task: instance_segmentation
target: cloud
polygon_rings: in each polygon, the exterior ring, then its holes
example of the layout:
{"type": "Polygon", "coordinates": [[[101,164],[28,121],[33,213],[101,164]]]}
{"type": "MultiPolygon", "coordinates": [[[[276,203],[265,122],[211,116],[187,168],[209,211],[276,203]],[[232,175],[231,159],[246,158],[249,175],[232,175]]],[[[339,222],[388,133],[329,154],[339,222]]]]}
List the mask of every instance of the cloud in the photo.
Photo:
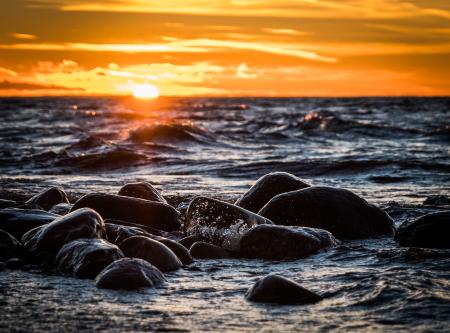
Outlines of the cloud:
{"type": "Polygon", "coordinates": [[[283,35],[300,36],[304,36],[313,34],[311,32],[307,32],[299,31],[294,29],[282,28],[262,28],[262,31],[272,34],[279,35],[283,35]]]}
{"type": "Polygon", "coordinates": [[[239,78],[247,79],[254,78],[258,77],[258,74],[250,71],[246,63],[241,63],[238,67],[236,72],[236,76],[239,78]]]}
{"type": "Polygon", "coordinates": [[[85,90],[82,88],[76,88],[66,87],[58,85],[49,85],[35,82],[13,81],[6,80],[2,80],[0,83],[0,90],[53,90],[74,91],[81,92],[85,90]]]}
{"type": "Polygon", "coordinates": [[[19,33],[15,33],[11,34],[12,37],[17,39],[32,40],[36,39],[38,37],[36,36],[31,34],[19,33]]]}

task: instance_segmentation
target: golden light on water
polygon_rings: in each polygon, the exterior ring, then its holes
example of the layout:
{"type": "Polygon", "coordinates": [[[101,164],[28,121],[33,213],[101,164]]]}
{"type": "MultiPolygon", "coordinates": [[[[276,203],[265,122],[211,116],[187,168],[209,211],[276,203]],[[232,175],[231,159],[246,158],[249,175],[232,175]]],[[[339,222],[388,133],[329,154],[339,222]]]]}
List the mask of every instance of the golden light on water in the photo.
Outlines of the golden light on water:
{"type": "Polygon", "coordinates": [[[134,86],[133,91],[133,95],[135,98],[142,99],[151,99],[159,97],[159,91],[157,87],[151,84],[138,84],[134,86]]]}

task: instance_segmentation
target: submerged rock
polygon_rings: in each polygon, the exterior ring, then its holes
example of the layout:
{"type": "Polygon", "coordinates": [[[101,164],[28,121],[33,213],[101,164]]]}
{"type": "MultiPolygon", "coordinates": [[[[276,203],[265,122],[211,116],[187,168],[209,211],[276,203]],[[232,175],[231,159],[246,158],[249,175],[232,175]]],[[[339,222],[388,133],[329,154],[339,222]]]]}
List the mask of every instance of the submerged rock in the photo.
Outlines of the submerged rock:
{"type": "Polygon", "coordinates": [[[20,269],[27,264],[22,259],[18,258],[12,258],[5,262],[6,268],[7,268],[11,270],[15,270],[20,269]]]}
{"type": "Polygon", "coordinates": [[[34,196],[27,201],[26,200],[26,204],[37,205],[41,207],[47,211],[51,209],[54,206],[60,203],[69,203],[67,195],[63,190],[57,187],[52,187],[39,193],[34,196]]]}
{"type": "Polygon", "coordinates": [[[123,196],[138,198],[145,199],[151,201],[159,202],[167,204],[167,202],[164,198],[158,191],[157,189],[152,186],[149,182],[137,182],[135,183],[130,183],[125,185],[119,190],[118,195],[123,196]]]}
{"type": "Polygon", "coordinates": [[[18,257],[22,256],[23,252],[22,246],[18,240],[8,233],[7,232],[0,229],[0,260],[2,261],[10,259],[14,257],[18,257]]]}
{"type": "Polygon", "coordinates": [[[191,247],[189,251],[191,256],[197,259],[226,259],[231,257],[229,252],[222,248],[218,246],[210,244],[203,242],[195,242],[191,247]]]}
{"type": "Polygon", "coordinates": [[[100,215],[91,209],[85,208],[74,211],[67,215],[61,217],[48,224],[30,231],[22,237],[22,241],[29,254],[40,262],[48,265],[52,265],[55,257],[63,245],[77,239],[84,238],[102,238],[106,235],[104,223],[100,215]]]}
{"type": "Polygon", "coordinates": [[[179,215],[175,209],[169,205],[163,203],[150,201],[142,199],[116,195],[95,193],[86,195],[79,199],[72,208],[72,211],[84,207],[88,207],[93,209],[99,213],[105,219],[116,219],[151,227],[167,231],[172,231],[180,228],[179,215]]]}
{"type": "Polygon", "coordinates": [[[326,230],[302,227],[271,225],[260,225],[251,229],[244,234],[241,240],[240,247],[240,255],[249,258],[276,259],[292,259],[303,258],[322,250],[337,245],[337,241],[331,233],[326,230]]]}
{"type": "Polygon", "coordinates": [[[449,196],[441,195],[433,195],[426,198],[423,203],[425,205],[430,205],[439,206],[450,205],[450,198],[449,196]]]}
{"type": "Polygon", "coordinates": [[[398,229],[394,239],[402,246],[427,248],[450,249],[450,211],[444,211],[425,215],[415,220],[403,223],[398,229]]]}
{"type": "Polygon", "coordinates": [[[59,271],[72,275],[79,278],[84,278],[93,279],[107,266],[116,260],[123,258],[125,256],[118,247],[102,239],[89,238],[91,239],[78,239],[65,244],[59,251],[55,260],[55,265],[59,271]]]}
{"type": "Polygon", "coordinates": [[[305,182],[299,178],[289,173],[283,172],[274,172],[265,175],[257,180],[257,182],[241,197],[236,201],[235,205],[239,206],[252,212],[256,213],[268,202],[275,196],[279,194],[310,187],[311,185],[305,182]]]}
{"type": "Polygon", "coordinates": [[[335,188],[314,186],[301,190],[286,193],[278,195],[271,199],[261,210],[259,214],[271,220],[275,223],[281,225],[301,226],[324,229],[332,233],[335,237],[343,239],[358,239],[381,235],[392,235],[395,230],[393,221],[387,213],[375,206],[368,203],[363,199],[352,192],[347,190],[335,188]]]}
{"type": "Polygon", "coordinates": [[[15,238],[20,239],[27,232],[37,227],[42,226],[51,222],[61,216],[59,215],[50,213],[42,210],[30,209],[8,208],[0,210],[0,229],[4,230],[14,236],[15,238]]]}
{"type": "Polygon", "coordinates": [[[97,275],[95,279],[96,285],[98,288],[109,289],[116,289],[131,290],[154,287],[164,282],[166,277],[157,268],[146,261],[138,258],[124,258],[113,262],[97,275]]]}
{"type": "Polygon", "coordinates": [[[239,207],[219,200],[203,197],[197,197],[190,203],[186,219],[185,228],[188,235],[195,236],[210,243],[231,251],[238,251],[240,238],[249,229],[257,225],[264,224],[272,224],[272,222],[265,218],[239,207]]]}
{"type": "Polygon", "coordinates": [[[294,281],[278,275],[270,274],[259,280],[246,292],[246,299],[253,302],[288,304],[306,304],[315,303],[323,299],[320,295],[306,289],[294,281]]]}
{"type": "Polygon", "coordinates": [[[71,209],[73,205],[69,203],[60,203],[58,204],[53,206],[49,211],[49,212],[60,215],[65,215],[70,212],[71,209]]]}
{"type": "Polygon", "coordinates": [[[120,244],[120,248],[127,257],[139,258],[147,261],[163,272],[176,270],[180,268],[182,264],[174,252],[165,245],[151,238],[143,236],[134,236],[127,239],[120,244]]]}
{"type": "Polygon", "coordinates": [[[183,265],[188,265],[192,263],[193,259],[187,248],[181,244],[173,240],[167,238],[155,236],[154,239],[168,247],[172,252],[176,255],[183,265]]]}

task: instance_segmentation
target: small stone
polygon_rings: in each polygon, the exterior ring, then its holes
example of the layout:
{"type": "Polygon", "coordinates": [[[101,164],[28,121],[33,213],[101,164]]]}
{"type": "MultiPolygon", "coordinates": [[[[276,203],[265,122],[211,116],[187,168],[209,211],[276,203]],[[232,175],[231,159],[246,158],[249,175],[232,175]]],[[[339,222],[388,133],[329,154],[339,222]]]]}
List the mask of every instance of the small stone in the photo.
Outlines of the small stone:
{"type": "Polygon", "coordinates": [[[58,204],[53,206],[49,211],[51,213],[57,214],[60,215],[65,215],[69,213],[73,205],[69,203],[60,203],[58,204]]]}
{"type": "Polygon", "coordinates": [[[12,258],[7,261],[6,262],[6,268],[10,269],[11,270],[15,270],[19,269],[25,265],[25,263],[22,259],[18,258],[12,258]]]}
{"type": "Polygon", "coordinates": [[[203,242],[195,242],[191,247],[189,251],[191,256],[197,259],[227,259],[231,257],[228,251],[218,246],[210,244],[203,242]]]}
{"type": "Polygon", "coordinates": [[[67,195],[61,188],[56,187],[52,187],[39,193],[34,196],[27,201],[26,200],[26,204],[35,205],[39,205],[43,209],[47,211],[51,209],[54,206],[60,203],[69,203],[67,195]]]}
{"type": "Polygon", "coordinates": [[[159,202],[167,204],[166,199],[159,193],[157,189],[152,186],[149,182],[137,182],[135,183],[131,183],[124,185],[119,191],[117,195],[130,197],[139,198],[151,201],[159,202]]]}

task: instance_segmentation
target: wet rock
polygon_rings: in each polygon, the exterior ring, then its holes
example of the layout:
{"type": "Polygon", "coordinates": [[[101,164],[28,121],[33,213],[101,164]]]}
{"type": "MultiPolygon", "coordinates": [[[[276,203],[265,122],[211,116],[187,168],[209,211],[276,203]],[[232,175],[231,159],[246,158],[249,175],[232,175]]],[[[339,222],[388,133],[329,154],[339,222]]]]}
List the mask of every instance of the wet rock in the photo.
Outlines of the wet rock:
{"type": "Polygon", "coordinates": [[[394,223],[387,213],[375,206],[366,202],[366,201],[350,191],[336,188],[315,186],[300,190],[286,193],[278,195],[271,199],[261,210],[259,214],[271,220],[276,224],[283,225],[300,226],[324,229],[332,233],[335,237],[343,239],[358,239],[371,237],[381,235],[392,235],[395,230],[394,223]]]}
{"type": "Polygon", "coordinates": [[[199,237],[194,235],[190,236],[187,236],[179,240],[178,242],[182,245],[188,249],[196,242],[201,241],[203,240],[199,237]]]}
{"type": "Polygon", "coordinates": [[[229,252],[222,248],[218,246],[210,244],[203,242],[195,242],[191,247],[189,251],[191,256],[197,259],[226,259],[231,257],[229,252]]]}
{"type": "Polygon", "coordinates": [[[22,235],[30,230],[40,226],[42,226],[51,222],[61,216],[59,215],[50,213],[42,210],[28,209],[11,208],[8,208],[0,210],[0,229],[1,229],[9,233],[17,239],[21,239],[22,235]]]}
{"type": "Polygon", "coordinates": [[[398,229],[394,239],[402,246],[427,248],[450,249],[450,211],[444,211],[425,215],[415,220],[403,223],[398,229]]]}
{"type": "Polygon", "coordinates": [[[90,238],[92,239],[78,239],[65,244],[58,253],[55,260],[55,265],[59,271],[72,275],[79,278],[84,278],[93,279],[107,266],[116,260],[123,258],[125,256],[118,247],[102,239],[90,238]]]}
{"type": "Polygon", "coordinates": [[[51,208],[48,212],[60,215],[65,215],[69,213],[73,205],[72,205],[69,203],[59,203],[51,208]]]}
{"type": "Polygon", "coordinates": [[[182,264],[174,252],[165,245],[151,238],[143,236],[133,236],[122,242],[119,247],[127,257],[139,258],[147,261],[163,272],[176,270],[180,268],[182,264]]]}
{"type": "Polygon", "coordinates": [[[57,187],[52,187],[39,193],[34,196],[25,202],[27,204],[38,205],[43,209],[47,211],[51,209],[54,206],[60,203],[69,203],[67,195],[63,190],[57,187]]]}
{"type": "Polygon", "coordinates": [[[260,225],[251,229],[245,233],[241,240],[240,249],[240,255],[249,258],[274,259],[278,260],[287,259],[293,259],[304,258],[321,250],[337,245],[337,241],[331,233],[326,230],[302,227],[270,225],[260,225]]]}
{"type": "Polygon", "coordinates": [[[183,265],[188,265],[192,263],[193,259],[187,248],[181,244],[173,240],[167,238],[154,236],[154,239],[168,247],[172,252],[176,255],[183,265]]]}
{"type": "Polygon", "coordinates": [[[154,287],[166,281],[164,275],[157,268],[146,261],[138,258],[124,258],[113,262],[97,275],[95,279],[96,285],[98,288],[109,289],[114,289],[133,290],[143,288],[149,288],[154,287]]]}
{"type": "Polygon", "coordinates": [[[425,205],[430,205],[439,206],[450,205],[450,198],[449,196],[441,195],[434,195],[426,198],[423,203],[425,205]]]}
{"type": "Polygon", "coordinates": [[[246,292],[246,299],[253,302],[288,304],[308,304],[315,303],[323,299],[320,295],[306,289],[294,281],[278,275],[270,274],[259,280],[246,292]]]}
{"type": "Polygon", "coordinates": [[[159,193],[157,189],[152,186],[149,182],[137,182],[135,183],[130,183],[125,185],[119,190],[118,195],[137,198],[145,199],[151,201],[159,202],[167,204],[166,199],[159,193]]]}
{"type": "Polygon", "coordinates": [[[185,228],[188,235],[195,236],[210,243],[231,251],[238,251],[240,238],[249,229],[257,225],[264,224],[271,224],[272,222],[265,218],[239,207],[219,200],[203,197],[197,197],[190,203],[186,218],[185,228]]]}
{"type": "Polygon", "coordinates": [[[154,228],[125,221],[113,219],[107,219],[103,222],[108,223],[127,227],[131,227],[137,229],[145,231],[147,233],[152,235],[165,237],[168,233],[164,231],[154,228]]]}
{"type": "Polygon", "coordinates": [[[310,187],[311,185],[303,181],[299,178],[289,173],[283,172],[274,172],[265,175],[257,180],[257,182],[241,197],[236,201],[235,205],[239,206],[252,212],[256,213],[268,202],[275,196],[279,194],[310,187]]]}
{"type": "Polygon", "coordinates": [[[0,199],[0,209],[14,207],[18,204],[16,202],[12,200],[0,199]]]}
{"type": "Polygon", "coordinates": [[[6,268],[7,268],[11,270],[16,270],[22,268],[26,263],[22,259],[18,258],[12,258],[5,262],[6,268]]]}
{"type": "Polygon", "coordinates": [[[22,241],[27,252],[34,258],[40,262],[47,265],[52,265],[55,257],[62,246],[74,240],[82,238],[101,238],[106,235],[104,223],[100,215],[91,209],[85,208],[74,211],[67,215],[61,217],[48,224],[30,231],[22,237],[22,241]]]}
{"type": "Polygon", "coordinates": [[[152,238],[152,235],[148,233],[144,230],[140,228],[120,225],[115,224],[111,223],[105,223],[106,231],[106,235],[107,233],[106,239],[110,242],[114,244],[119,245],[128,238],[135,236],[144,236],[152,238]]]}
{"type": "Polygon", "coordinates": [[[5,268],[6,270],[6,263],[2,262],[0,262],[0,272],[4,270],[5,268]]]}
{"type": "Polygon", "coordinates": [[[18,257],[22,256],[23,252],[22,246],[18,240],[8,233],[0,229],[0,260],[7,260],[14,257],[18,257]]]}
{"type": "Polygon", "coordinates": [[[84,207],[88,207],[93,209],[99,213],[105,219],[115,219],[168,231],[176,230],[180,228],[179,215],[175,209],[169,205],[158,202],[149,201],[147,200],[116,195],[95,193],[86,195],[77,201],[72,208],[72,211],[84,207]]]}

